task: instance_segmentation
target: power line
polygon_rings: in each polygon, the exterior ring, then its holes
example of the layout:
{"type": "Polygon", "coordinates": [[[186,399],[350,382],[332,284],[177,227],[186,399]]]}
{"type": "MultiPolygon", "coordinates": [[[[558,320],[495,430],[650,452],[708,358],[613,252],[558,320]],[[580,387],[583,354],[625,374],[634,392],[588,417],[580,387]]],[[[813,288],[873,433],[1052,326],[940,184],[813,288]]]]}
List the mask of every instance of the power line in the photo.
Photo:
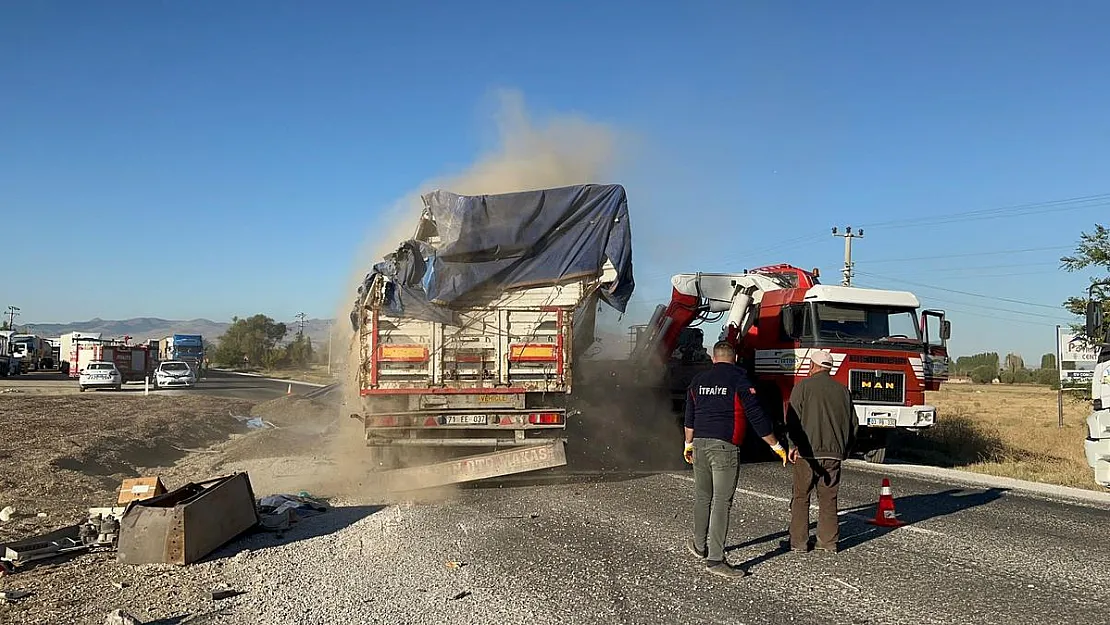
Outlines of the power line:
{"type": "Polygon", "coordinates": [[[895,227],[933,225],[1007,217],[1011,217],[1094,208],[1110,205],[1110,194],[1105,193],[1093,195],[1014,205],[970,211],[962,211],[926,217],[909,218],[868,224],[870,228],[883,227],[895,227]]]}
{"type": "MultiPolygon", "coordinates": [[[[1028,248],[957,254],[944,254],[942,258],[959,258],[1000,255],[1067,249],[1070,250],[1075,248],[1071,245],[1065,246],[1055,246],[1028,248]]],[[[936,255],[926,256],[870,259],[864,262],[871,263],[882,263],[909,262],[927,260],[935,260],[941,256],[936,255]]]]}
{"type": "Polygon", "coordinates": [[[880,275],[867,272],[858,272],[862,275],[870,276],[876,278],[909,284],[933,290],[948,292],[984,299],[1007,302],[1011,303],[1054,310],[1061,310],[1062,306],[1053,306],[995,296],[986,295],[965,291],[935,286],[903,279],[880,275]]]}
{"type": "MultiPolygon", "coordinates": [[[[1039,319],[1046,319],[1046,321],[1036,321],[1032,319],[1020,319],[1000,317],[996,314],[990,314],[945,306],[946,311],[956,312],[984,318],[1045,327],[1050,327],[1057,324],[1068,323],[1061,318],[1043,314],[977,304],[957,301],[934,297],[929,297],[928,300],[934,300],[938,302],[974,306],[980,309],[987,309],[1017,315],[1023,315],[1039,319]]],[[[865,288],[882,288],[874,286],[868,286],[865,288]]]]}
{"type": "MultiPolygon", "coordinates": [[[[1033,263],[1014,263],[990,265],[967,265],[955,267],[924,267],[920,270],[931,273],[938,272],[958,272],[977,271],[993,269],[1009,269],[1019,267],[1043,267],[1054,266],[1055,263],[1035,262],[1033,263]]],[[[1058,273],[1061,269],[1057,266],[1053,273],[1058,273]]]]}

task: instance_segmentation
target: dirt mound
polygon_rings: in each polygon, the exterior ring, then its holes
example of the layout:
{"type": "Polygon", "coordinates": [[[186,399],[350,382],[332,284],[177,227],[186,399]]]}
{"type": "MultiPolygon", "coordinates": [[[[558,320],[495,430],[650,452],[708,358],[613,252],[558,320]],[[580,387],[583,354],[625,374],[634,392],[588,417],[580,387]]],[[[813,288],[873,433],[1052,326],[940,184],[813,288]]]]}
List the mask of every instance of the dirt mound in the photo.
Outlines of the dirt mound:
{"type": "Polygon", "coordinates": [[[203,396],[161,397],[126,397],[118,395],[0,397],[0,440],[7,442],[0,454],[0,508],[13,505],[21,520],[0,524],[0,541],[27,535],[40,526],[57,526],[76,521],[89,506],[113,504],[120,481],[174,464],[191,449],[205,448],[245,429],[227,414],[248,412],[251,403],[203,396]],[[40,512],[48,514],[45,519],[34,518],[40,512]]]}
{"type": "Polygon", "coordinates": [[[320,400],[291,395],[282,397],[255,405],[249,413],[253,416],[258,416],[278,426],[300,427],[306,429],[325,427],[336,420],[340,414],[336,405],[320,400]]]}

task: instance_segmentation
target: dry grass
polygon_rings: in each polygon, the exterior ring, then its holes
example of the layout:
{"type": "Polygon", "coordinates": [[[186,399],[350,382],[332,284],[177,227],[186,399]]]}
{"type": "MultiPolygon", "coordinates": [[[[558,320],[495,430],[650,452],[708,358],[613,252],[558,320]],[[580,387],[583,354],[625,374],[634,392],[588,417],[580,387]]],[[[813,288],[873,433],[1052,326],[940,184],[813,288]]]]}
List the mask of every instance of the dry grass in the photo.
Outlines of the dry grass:
{"type": "Polygon", "coordinates": [[[953,467],[986,474],[1096,490],[1102,488],[1094,482],[1092,472],[1084,457],[1083,444],[1087,432],[1085,421],[1091,406],[1070,394],[1065,394],[1063,427],[1058,427],[1057,392],[1044,387],[1017,385],[947,385],[926,399],[939,410],[937,427],[919,437],[905,437],[898,446],[902,456],[931,464],[953,467]]]}
{"type": "Polygon", "coordinates": [[[329,376],[326,365],[313,365],[308,369],[276,369],[264,370],[257,372],[263,375],[270,377],[323,384],[329,384],[337,381],[337,376],[338,368],[333,364],[333,373],[329,376]]]}
{"type": "MultiPolygon", "coordinates": [[[[89,507],[112,505],[122,479],[157,473],[183,459],[190,448],[205,448],[246,429],[228,414],[246,414],[253,405],[249,402],[202,396],[173,397],[126,394],[87,394],[80,396],[0,396],[0,440],[8,442],[0,447],[0,507],[13,506],[20,520],[0,524],[0,541],[32,535],[44,527],[53,528],[76,522],[89,507]],[[43,520],[35,517],[40,511],[48,515],[43,520]]],[[[170,489],[181,485],[165,483],[170,489]]]]}

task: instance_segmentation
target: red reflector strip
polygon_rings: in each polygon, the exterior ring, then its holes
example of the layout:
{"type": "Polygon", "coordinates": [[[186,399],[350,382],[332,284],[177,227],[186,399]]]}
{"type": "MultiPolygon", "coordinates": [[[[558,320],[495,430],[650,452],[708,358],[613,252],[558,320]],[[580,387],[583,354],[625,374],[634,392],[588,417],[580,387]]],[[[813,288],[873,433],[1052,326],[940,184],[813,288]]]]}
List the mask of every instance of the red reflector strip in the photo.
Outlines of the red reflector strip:
{"type": "Polygon", "coordinates": [[[388,416],[376,416],[366,417],[365,421],[365,425],[371,427],[394,427],[399,425],[399,419],[395,416],[386,415],[388,416]]]}
{"type": "Polygon", "coordinates": [[[531,413],[528,417],[530,425],[558,425],[563,423],[563,415],[560,413],[531,413]]]}
{"type": "Polygon", "coordinates": [[[425,427],[438,426],[439,422],[437,418],[430,417],[425,420],[424,425],[425,427]]]}

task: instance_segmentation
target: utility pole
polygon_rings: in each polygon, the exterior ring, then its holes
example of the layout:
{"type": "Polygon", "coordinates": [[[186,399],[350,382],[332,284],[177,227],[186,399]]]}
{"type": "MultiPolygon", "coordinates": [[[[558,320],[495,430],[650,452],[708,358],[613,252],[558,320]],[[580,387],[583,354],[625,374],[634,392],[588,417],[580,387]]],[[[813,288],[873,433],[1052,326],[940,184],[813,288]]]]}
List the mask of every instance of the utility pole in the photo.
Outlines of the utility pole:
{"type": "Polygon", "coordinates": [[[303,333],[306,315],[303,311],[294,316],[299,320],[299,335],[303,336],[303,333]]]}
{"type": "Polygon", "coordinates": [[[861,228],[857,233],[853,233],[851,226],[847,226],[844,233],[838,233],[838,227],[832,227],[832,235],[845,238],[844,265],[842,272],[843,275],[842,286],[851,286],[851,281],[853,274],[852,247],[852,240],[855,238],[862,238],[864,233],[861,228]]]}
{"type": "Polygon", "coordinates": [[[328,338],[327,361],[327,375],[331,377],[332,371],[332,359],[331,355],[332,345],[332,325],[333,324],[329,323],[328,330],[328,338]]]}
{"type": "Polygon", "coordinates": [[[14,320],[15,316],[17,316],[20,308],[13,306],[9,305],[7,308],[8,312],[9,320],[8,324],[9,330],[15,331],[14,320]]]}

